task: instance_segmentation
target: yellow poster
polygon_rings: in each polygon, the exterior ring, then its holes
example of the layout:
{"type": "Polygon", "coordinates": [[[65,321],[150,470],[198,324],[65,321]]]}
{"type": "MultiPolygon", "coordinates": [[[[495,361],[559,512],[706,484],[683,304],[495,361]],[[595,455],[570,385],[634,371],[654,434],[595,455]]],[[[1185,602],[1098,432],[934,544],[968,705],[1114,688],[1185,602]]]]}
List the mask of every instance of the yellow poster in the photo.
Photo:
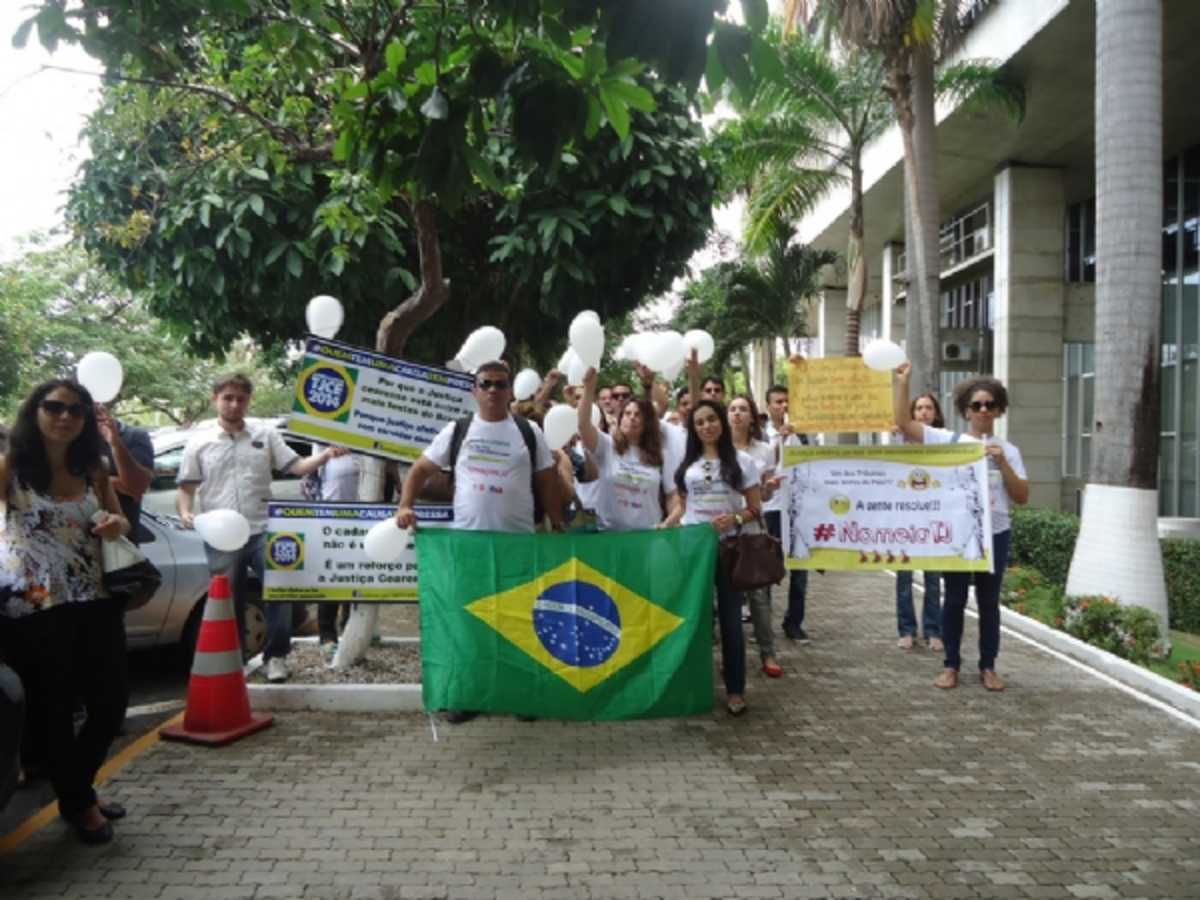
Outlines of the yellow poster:
{"type": "Polygon", "coordinates": [[[794,430],[801,433],[889,431],[893,425],[891,372],[869,369],[860,357],[834,357],[807,360],[791,363],[789,367],[789,419],[794,430]]]}

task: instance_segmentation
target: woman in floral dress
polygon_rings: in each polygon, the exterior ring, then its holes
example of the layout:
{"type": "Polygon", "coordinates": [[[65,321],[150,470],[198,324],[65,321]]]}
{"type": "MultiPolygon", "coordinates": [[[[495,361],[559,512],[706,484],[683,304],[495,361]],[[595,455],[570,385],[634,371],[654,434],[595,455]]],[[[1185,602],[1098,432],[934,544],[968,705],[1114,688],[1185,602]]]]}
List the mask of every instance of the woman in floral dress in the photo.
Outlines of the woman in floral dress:
{"type": "Polygon", "coordinates": [[[92,784],[124,716],[126,699],[123,643],[113,629],[124,627],[121,618],[110,614],[102,581],[101,540],[117,539],[129,530],[109,479],[92,400],[86,389],[70,380],[52,380],[37,387],[21,406],[9,438],[9,451],[0,464],[0,650],[26,684],[32,742],[44,751],[62,817],[70,823],[83,843],[106,843],[114,837],[110,821],[126,814],[118,804],[99,801],[92,784]],[[77,701],[83,701],[87,720],[76,735],[73,720],[77,701]]]}

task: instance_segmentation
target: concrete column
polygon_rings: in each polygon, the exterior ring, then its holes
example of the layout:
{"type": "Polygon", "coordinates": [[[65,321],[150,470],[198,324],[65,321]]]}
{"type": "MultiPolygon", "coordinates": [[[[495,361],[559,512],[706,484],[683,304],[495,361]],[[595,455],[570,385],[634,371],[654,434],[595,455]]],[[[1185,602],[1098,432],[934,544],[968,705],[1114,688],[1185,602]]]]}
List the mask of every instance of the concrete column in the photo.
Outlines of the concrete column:
{"type": "Polygon", "coordinates": [[[1060,169],[1008,166],[994,177],[994,223],[995,231],[993,321],[994,331],[994,373],[1008,388],[1011,412],[998,423],[997,433],[1016,444],[1022,452],[1031,482],[1030,504],[1058,509],[1061,501],[1062,357],[1065,294],[1064,275],[1065,196],[1060,169]]]}
{"type": "Polygon", "coordinates": [[[844,356],[846,339],[846,290],[837,288],[825,288],[819,304],[819,345],[821,357],[844,356]]]}
{"type": "Polygon", "coordinates": [[[880,268],[881,324],[881,337],[887,339],[893,339],[893,307],[895,290],[893,278],[894,274],[894,245],[890,242],[885,244],[883,248],[880,268]]]}

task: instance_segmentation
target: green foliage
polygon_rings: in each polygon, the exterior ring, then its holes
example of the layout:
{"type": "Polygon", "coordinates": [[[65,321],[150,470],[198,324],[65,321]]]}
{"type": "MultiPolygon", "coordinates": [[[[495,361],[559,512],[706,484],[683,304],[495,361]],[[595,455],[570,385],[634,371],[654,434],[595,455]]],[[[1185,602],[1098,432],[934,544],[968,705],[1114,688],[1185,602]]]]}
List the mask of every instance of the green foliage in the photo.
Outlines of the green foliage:
{"type": "Polygon", "coordinates": [[[1160,642],[1159,622],[1157,616],[1146,607],[1121,605],[1108,596],[1071,597],[1066,601],[1063,628],[1067,633],[1120,657],[1145,666],[1154,655],[1165,656],[1166,645],[1160,642]]]}
{"type": "Polygon", "coordinates": [[[1035,507],[1018,507],[1013,512],[1010,558],[1013,565],[1031,567],[1044,575],[1048,581],[1064,589],[1079,527],[1078,516],[1035,507]]]}
{"type": "Polygon", "coordinates": [[[1168,595],[1171,628],[1200,635],[1200,541],[1183,539],[1165,539],[1160,541],[1163,555],[1163,563],[1168,595]]]}
{"type": "Polygon", "coordinates": [[[1036,569],[1022,566],[1012,566],[1006,569],[1000,595],[1000,602],[1018,613],[1032,617],[1050,626],[1061,628],[1064,620],[1064,599],[1061,587],[1050,582],[1036,569]]]}
{"type": "Polygon", "coordinates": [[[411,208],[422,197],[441,207],[440,242],[454,298],[430,323],[407,356],[435,361],[449,358],[467,331],[487,321],[504,329],[530,361],[543,363],[555,355],[574,312],[589,306],[608,318],[669,287],[709,229],[715,175],[701,155],[700,133],[683,92],[653,75],[696,80],[686,53],[702,53],[714,14],[709,2],[492,2],[485,5],[344,2],[275,4],[257,0],[157,3],[151,11],[132,0],[101,6],[85,0],[63,25],[36,25],[81,43],[105,62],[113,79],[87,131],[93,150],[69,203],[70,222],[107,269],[147,297],[155,313],[182,327],[193,350],[212,355],[246,332],[273,349],[302,332],[302,306],[314,293],[334,293],[347,307],[343,339],[371,345],[381,316],[416,288],[422,274],[411,208]],[[649,28],[670,13],[673,28],[649,28]]]}
{"type": "Polygon", "coordinates": [[[187,423],[205,415],[209,408],[211,382],[218,371],[236,366],[251,375],[257,385],[255,400],[258,411],[284,411],[289,391],[275,372],[269,371],[252,345],[240,345],[222,362],[199,360],[186,354],[179,336],[149,314],[142,301],[117,284],[77,246],[54,246],[43,236],[32,238],[23,257],[0,266],[0,331],[7,346],[25,351],[5,354],[0,361],[0,419],[8,420],[31,389],[46,378],[72,376],[77,361],[89,351],[108,350],[121,360],[125,373],[124,387],[117,408],[123,417],[138,421],[187,423]]]}
{"type": "MultiPolygon", "coordinates": [[[[1012,559],[1014,564],[1032,567],[1043,573],[1049,581],[1065,589],[1070,563],[1079,529],[1079,518],[1073,515],[1039,508],[1017,508],[1013,515],[1012,559]]],[[[1200,541],[1184,539],[1165,539],[1160,541],[1168,596],[1169,619],[1171,628],[1192,633],[1200,633],[1200,541]]]]}

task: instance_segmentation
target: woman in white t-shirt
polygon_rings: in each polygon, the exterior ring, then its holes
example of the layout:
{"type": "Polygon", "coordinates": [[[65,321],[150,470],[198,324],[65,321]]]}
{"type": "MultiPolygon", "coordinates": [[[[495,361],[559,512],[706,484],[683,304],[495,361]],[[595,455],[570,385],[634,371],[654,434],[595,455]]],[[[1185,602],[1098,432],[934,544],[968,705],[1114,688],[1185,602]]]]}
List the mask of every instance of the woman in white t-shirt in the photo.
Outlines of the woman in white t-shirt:
{"type": "Polygon", "coordinates": [[[584,379],[583,391],[578,408],[578,428],[582,445],[594,455],[599,472],[596,509],[600,530],[619,531],[656,528],[663,521],[662,496],[675,490],[664,471],[662,437],[654,407],[646,400],[626,399],[616,412],[617,427],[610,435],[600,431],[591,420],[596,387],[596,369],[589,368],[584,379]]]}
{"type": "Polygon", "coordinates": [[[954,398],[956,408],[969,425],[966,434],[960,435],[951,431],[922,424],[911,417],[909,401],[909,378],[912,365],[905,363],[896,369],[894,388],[894,413],[897,426],[909,440],[919,443],[950,443],[957,439],[985,442],[989,479],[989,493],[992,511],[993,572],[955,572],[945,574],[945,595],[942,613],[942,635],[945,647],[944,670],[934,682],[938,688],[951,689],[957,686],[961,657],[960,653],[964,610],[970,585],[974,581],[979,619],[979,665],[981,681],[988,691],[1003,691],[1005,686],[994,670],[1000,642],[1000,620],[999,595],[1009,552],[1011,523],[1010,504],[1025,504],[1029,499],[1029,485],[1021,454],[1016,446],[993,435],[995,421],[1006,412],[1008,403],[1007,390],[999,381],[990,377],[969,378],[956,386],[954,398]]]}
{"type": "MultiPolygon", "coordinates": [[[[780,484],[781,479],[776,476],[778,450],[777,446],[764,440],[756,405],[750,395],[738,394],[729,403],[728,416],[733,444],[736,449],[749,455],[756,461],[760,474],[760,488],[763,502],[768,501],[780,484]]],[[[745,592],[750,611],[756,641],[758,645],[763,673],[772,678],[780,678],[784,673],[775,656],[771,618],[771,598],[769,586],[745,592]]]]}
{"type": "MultiPolygon", "coordinates": [[[[721,535],[732,537],[740,526],[751,519],[761,520],[760,472],[752,456],[735,450],[724,406],[717,401],[703,398],[692,407],[688,422],[686,452],[674,476],[677,490],[670,497],[670,512],[663,526],[709,524],[721,535]]],[[[727,711],[737,717],[745,712],[745,644],[741,620],[742,593],[734,591],[718,565],[716,571],[716,583],[724,681],[727,693],[727,711]]]]}

